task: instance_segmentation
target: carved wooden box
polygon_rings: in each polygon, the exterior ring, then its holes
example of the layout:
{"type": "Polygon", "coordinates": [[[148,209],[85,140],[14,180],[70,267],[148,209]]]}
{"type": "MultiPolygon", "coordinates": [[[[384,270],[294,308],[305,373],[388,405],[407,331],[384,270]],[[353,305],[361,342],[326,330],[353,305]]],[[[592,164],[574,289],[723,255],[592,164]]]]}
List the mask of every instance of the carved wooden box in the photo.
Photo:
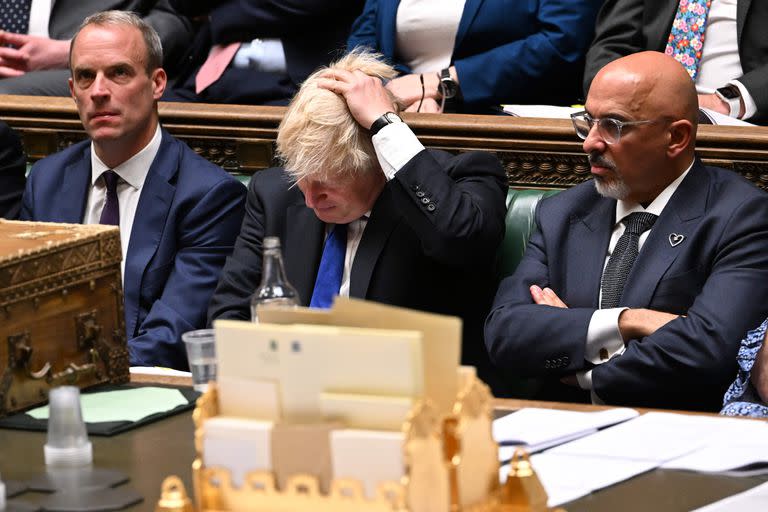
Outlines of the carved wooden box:
{"type": "Polygon", "coordinates": [[[24,409],[47,400],[49,388],[61,385],[75,385],[82,388],[98,384],[127,382],[129,378],[129,362],[125,336],[121,274],[121,249],[119,231],[116,227],[85,225],[7,221],[0,218],[0,416],[24,409]]]}

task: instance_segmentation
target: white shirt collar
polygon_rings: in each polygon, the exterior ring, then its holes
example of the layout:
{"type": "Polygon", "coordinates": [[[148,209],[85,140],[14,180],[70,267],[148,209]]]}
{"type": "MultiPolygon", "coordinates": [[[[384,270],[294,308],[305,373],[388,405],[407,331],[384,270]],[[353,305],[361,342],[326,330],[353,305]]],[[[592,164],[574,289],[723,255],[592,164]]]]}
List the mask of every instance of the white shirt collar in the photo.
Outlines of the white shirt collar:
{"type": "Polygon", "coordinates": [[[647,208],[643,208],[641,204],[630,201],[618,200],[616,206],[616,225],[628,215],[635,212],[647,212],[659,216],[662,212],[682,181],[683,181],[692,168],[694,162],[692,162],[684,172],[676,179],[667,186],[652,202],[647,208]]]}
{"type": "MultiPolygon", "coordinates": [[[[148,144],[136,154],[128,160],[112,169],[125,182],[137,190],[141,189],[148,173],[149,169],[159,150],[162,137],[161,127],[158,123],[154,136],[148,144]]],[[[110,169],[97,155],[94,146],[91,142],[91,159],[92,171],[91,184],[94,185],[97,179],[101,176],[103,172],[110,169]]]]}

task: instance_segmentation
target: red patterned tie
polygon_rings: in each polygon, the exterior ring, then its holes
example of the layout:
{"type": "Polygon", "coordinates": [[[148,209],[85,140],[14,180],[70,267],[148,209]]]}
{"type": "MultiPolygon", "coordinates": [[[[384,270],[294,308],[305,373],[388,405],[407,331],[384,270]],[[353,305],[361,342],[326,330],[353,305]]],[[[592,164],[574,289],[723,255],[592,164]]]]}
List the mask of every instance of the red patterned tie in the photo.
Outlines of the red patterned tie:
{"type": "Polygon", "coordinates": [[[212,47],[207,59],[198,71],[195,81],[196,89],[196,93],[199,94],[208,87],[219,79],[233,58],[242,43],[232,43],[224,46],[220,45],[216,45],[212,47]]]}
{"type": "Polygon", "coordinates": [[[688,72],[691,78],[695,80],[699,70],[709,9],[711,4],[711,0],[680,0],[677,13],[675,17],[665,50],[665,54],[671,56],[680,62],[688,72]]]}

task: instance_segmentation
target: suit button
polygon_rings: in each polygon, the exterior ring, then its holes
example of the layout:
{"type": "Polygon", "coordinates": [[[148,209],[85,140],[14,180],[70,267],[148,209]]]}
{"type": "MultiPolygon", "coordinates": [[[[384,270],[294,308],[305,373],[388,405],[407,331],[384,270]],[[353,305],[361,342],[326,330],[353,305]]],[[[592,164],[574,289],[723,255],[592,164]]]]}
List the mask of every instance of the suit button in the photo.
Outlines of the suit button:
{"type": "Polygon", "coordinates": [[[563,359],[564,366],[567,366],[570,362],[570,360],[568,356],[564,356],[563,359]]]}
{"type": "Polygon", "coordinates": [[[436,210],[436,207],[434,203],[429,203],[427,206],[427,210],[430,212],[432,212],[436,210]]]}
{"type": "Polygon", "coordinates": [[[427,197],[423,197],[422,196],[421,201],[423,204],[427,204],[430,203],[430,199],[427,197]]]}
{"type": "Polygon", "coordinates": [[[425,192],[419,190],[414,194],[418,197],[421,198],[425,196],[425,192]]]}
{"type": "Polygon", "coordinates": [[[546,360],[544,366],[545,369],[547,369],[551,368],[551,365],[550,360],[546,360]]]}
{"type": "Polygon", "coordinates": [[[411,185],[413,186],[411,187],[413,191],[416,191],[420,189],[419,185],[413,184],[415,185],[411,185]]]}

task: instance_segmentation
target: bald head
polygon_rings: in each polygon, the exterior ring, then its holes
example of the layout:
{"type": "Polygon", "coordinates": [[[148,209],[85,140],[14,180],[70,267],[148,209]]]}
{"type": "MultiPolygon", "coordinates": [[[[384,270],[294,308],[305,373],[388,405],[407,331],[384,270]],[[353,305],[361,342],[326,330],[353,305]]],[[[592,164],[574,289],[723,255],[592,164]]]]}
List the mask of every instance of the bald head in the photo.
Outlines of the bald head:
{"type": "Polygon", "coordinates": [[[696,125],[698,117],[698,100],[694,84],[689,75],[680,63],[663,53],[647,51],[630,55],[607,64],[596,76],[590,89],[590,95],[596,89],[625,97],[627,109],[639,118],[658,117],[666,117],[672,119],[686,119],[696,125]]]}
{"type": "Polygon", "coordinates": [[[589,157],[598,192],[609,197],[631,200],[646,205],[689,167],[694,157],[698,110],[698,99],[693,82],[683,66],[672,58],[657,52],[643,52],[619,59],[605,66],[593,80],[585,106],[588,115],[593,119],[612,120],[613,124],[601,125],[590,131],[584,142],[584,149],[589,157]],[[611,130],[619,132],[605,137],[611,130]],[[617,121],[621,126],[615,129],[617,121]]]}

